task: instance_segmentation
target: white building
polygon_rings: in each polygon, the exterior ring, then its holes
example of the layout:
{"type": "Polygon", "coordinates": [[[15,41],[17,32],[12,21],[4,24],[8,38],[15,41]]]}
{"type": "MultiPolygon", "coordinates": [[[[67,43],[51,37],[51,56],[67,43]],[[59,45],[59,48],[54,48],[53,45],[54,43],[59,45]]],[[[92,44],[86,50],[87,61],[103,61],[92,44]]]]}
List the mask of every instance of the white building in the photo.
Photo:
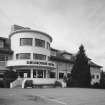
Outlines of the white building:
{"type": "MultiPolygon", "coordinates": [[[[55,82],[57,80],[63,80],[64,75],[68,77],[69,79],[71,71],[74,63],[74,54],[69,53],[65,51],[61,51],[56,49],[51,48],[50,45],[52,41],[52,37],[49,35],[43,32],[33,30],[29,28],[25,28],[20,26],[14,25],[11,30],[11,32],[9,36],[10,44],[11,51],[12,53],[9,58],[11,59],[7,60],[6,67],[15,71],[18,73],[18,79],[11,83],[11,87],[15,87],[17,85],[22,85],[23,88],[26,80],[33,80],[34,82],[34,84],[51,84],[55,82]]],[[[94,63],[91,60],[89,61],[92,78],[91,84],[98,83],[99,83],[100,79],[101,69],[102,67],[94,63]]]]}
{"type": "MultiPolygon", "coordinates": [[[[7,70],[8,70],[10,69],[6,68],[6,64],[8,59],[10,58],[8,57],[12,55],[11,47],[10,49],[10,47],[8,38],[6,38],[0,37],[0,80],[3,80],[4,74],[7,70]]],[[[0,85],[1,85],[1,84],[0,83],[0,85]]]]}
{"type": "Polygon", "coordinates": [[[48,34],[38,31],[32,30],[28,28],[26,28],[14,26],[12,28],[13,31],[12,32],[9,36],[11,47],[11,51],[12,49],[13,53],[11,57],[11,60],[8,60],[7,65],[7,67],[17,72],[19,77],[22,78],[30,79],[30,78],[35,80],[35,79],[40,82],[43,82],[43,79],[45,79],[45,82],[52,81],[53,79],[50,81],[50,79],[48,79],[51,71],[55,69],[55,63],[51,61],[49,61],[50,53],[50,43],[52,42],[52,38],[48,34]],[[18,27],[20,28],[18,29],[17,29],[18,27]]]}
{"type": "MultiPolygon", "coordinates": [[[[62,51],[55,49],[52,48],[51,51],[51,60],[55,62],[56,66],[56,70],[55,68],[52,72],[54,78],[55,76],[59,81],[59,79],[62,80],[64,76],[64,75],[68,77],[69,79],[70,76],[73,65],[74,65],[75,55],[65,51],[62,51]]],[[[100,81],[102,69],[102,66],[98,65],[91,61],[91,60],[90,58],[88,62],[90,66],[91,78],[92,76],[91,81],[91,83],[92,85],[96,83],[99,83],[100,81]]]]}

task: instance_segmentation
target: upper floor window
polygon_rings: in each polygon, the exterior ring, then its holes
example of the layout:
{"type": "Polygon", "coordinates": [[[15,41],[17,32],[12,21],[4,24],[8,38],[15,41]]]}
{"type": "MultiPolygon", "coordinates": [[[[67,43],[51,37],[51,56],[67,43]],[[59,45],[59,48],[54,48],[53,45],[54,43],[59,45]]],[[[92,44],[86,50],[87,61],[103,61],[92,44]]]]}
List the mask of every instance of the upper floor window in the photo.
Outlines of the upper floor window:
{"type": "Polygon", "coordinates": [[[95,76],[98,78],[96,79],[99,79],[99,75],[95,76]]]}
{"type": "Polygon", "coordinates": [[[47,49],[50,49],[50,45],[48,41],[47,44],[47,49]]]}
{"type": "Polygon", "coordinates": [[[24,45],[32,46],[32,38],[20,38],[20,46],[26,46],[24,45]]]}
{"type": "Polygon", "coordinates": [[[2,40],[0,40],[0,48],[3,48],[4,46],[4,41],[2,40]]]}
{"type": "Polygon", "coordinates": [[[42,60],[46,60],[46,55],[38,54],[33,54],[33,59],[42,60]]]}
{"type": "Polygon", "coordinates": [[[31,58],[31,54],[29,53],[18,53],[20,54],[16,54],[16,59],[30,59],[31,58]]]}
{"type": "Polygon", "coordinates": [[[40,39],[35,39],[35,46],[40,47],[46,48],[45,47],[45,41],[40,39]]]}
{"type": "Polygon", "coordinates": [[[95,77],[95,75],[92,75],[92,79],[96,78],[95,77]]]}

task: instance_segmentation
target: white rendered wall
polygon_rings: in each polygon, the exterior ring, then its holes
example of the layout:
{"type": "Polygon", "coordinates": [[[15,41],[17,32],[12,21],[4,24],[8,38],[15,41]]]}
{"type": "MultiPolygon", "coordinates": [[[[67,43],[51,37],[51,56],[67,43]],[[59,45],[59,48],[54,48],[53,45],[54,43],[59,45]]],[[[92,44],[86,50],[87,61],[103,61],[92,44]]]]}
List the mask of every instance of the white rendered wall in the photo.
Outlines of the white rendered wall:
{"type": "Polygon", "coordinates": [[[42,54],[45,55],[50,56],[50,50],[46,48],[47,46],[47,42],[51,43],[50,40],[50,38],[49,37],[39,33],[31,32],[22,32],[18,33],[15,33],[15,34],[11,36],[11,50],[15,51],[14,52],[13,58],[15,61],[16,57],[16,54],[19,53],[33,53],[31,55],[34,53],[42,54]],[[33,38],[33,45],[31,46],[20,46],[20,38],[33,38]],[[45,48],[35,46],[35,38],[43,40],[45,40],[45,48]]]}
{"type": "Polygon", "coordinates": [[[91,82],[92,86],[94,83],[99,83],[101,78],[101,70],[99,68],[91,67],[90,69],[91,75],[94,75],[94,78],[92,78],[91,82]],[[97,78],[97,74],[99,77],[100,78],[97,78]]]}

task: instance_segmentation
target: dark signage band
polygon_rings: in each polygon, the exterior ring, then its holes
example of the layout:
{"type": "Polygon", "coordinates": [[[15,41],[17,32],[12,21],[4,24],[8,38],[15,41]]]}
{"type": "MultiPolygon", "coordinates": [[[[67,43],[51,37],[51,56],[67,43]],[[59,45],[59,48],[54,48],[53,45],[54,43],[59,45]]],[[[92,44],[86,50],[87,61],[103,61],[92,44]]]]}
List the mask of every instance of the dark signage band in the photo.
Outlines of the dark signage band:
{"type": "Polygon", "coordinates": [[[32,61],[27,61],[27,64],[36,64],[45,65],[54,66],[54,64],[52,63],[44,62],[32,61]]]}

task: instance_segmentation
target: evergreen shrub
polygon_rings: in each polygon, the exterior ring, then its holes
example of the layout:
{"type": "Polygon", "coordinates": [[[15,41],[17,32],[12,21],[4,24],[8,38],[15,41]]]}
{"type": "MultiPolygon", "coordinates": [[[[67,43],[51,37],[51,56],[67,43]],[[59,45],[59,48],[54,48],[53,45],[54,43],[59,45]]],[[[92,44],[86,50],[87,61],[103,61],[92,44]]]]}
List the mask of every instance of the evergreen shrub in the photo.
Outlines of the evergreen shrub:
{"type": "Polygon", "coordinates": [[[24,86],[24,88],[31,87],[32,89],[33,85],[33,80],[26,80],[24,86]]]}

